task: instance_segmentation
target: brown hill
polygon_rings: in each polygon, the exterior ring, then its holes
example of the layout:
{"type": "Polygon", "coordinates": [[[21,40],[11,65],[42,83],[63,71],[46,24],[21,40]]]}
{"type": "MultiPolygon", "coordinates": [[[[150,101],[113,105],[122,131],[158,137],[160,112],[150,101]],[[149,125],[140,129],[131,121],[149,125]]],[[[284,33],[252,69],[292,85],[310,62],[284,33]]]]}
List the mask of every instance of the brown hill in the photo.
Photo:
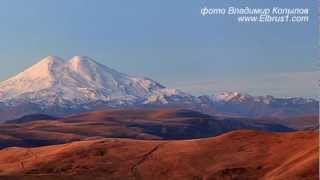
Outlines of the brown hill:
{"type": "Polygon", "coordinates": [[[246,131],[237,131],[212,138],[195,140],[165,141],[148,141],[121,139],[105,139],[75,142],[67,144],[35,148],[8,148],[0,151],[0,179],[23,179],[27,180],[42,179],[50,180],[73,179],[81,180],[89,179],[93,180],[100,179],[153,179],[157,180],[166,179],[172,180],[217,179],[258,179],[267,180],[288,179],[293,180],[308,179],[313,180],[319,178],[318,170],[319,164],[318,134],[314,132],[273,133],[246,131]]]}
{"type": "Polygon", "coordinates": [[[293,130],[282,125],[253,121],[249,119],[220,119],[194,111],[179,109],[119,109],[117,110],[107,110],[99,112],[93,112],[76,115],[56,120],[39,120],[31,118],[17,121],[11,121],[0,125],[0,148],[13,146],[28,147],[33,147],[58,144],[98,137],[111,138],[151,139],[173,140],[203,138],[216,136],[230,131],[242,129],[282,132],[287,132],[293,130]]]}
{"type": "Polygon", "coordinates": [[[300,117],[290,118],[279,120],[278,119],[277,123],[285,125],[285,126],[299,130],[318,130],[319,128],[319,115],[315,116],[308,115],[310,116],[304,116],[300,117]]]}

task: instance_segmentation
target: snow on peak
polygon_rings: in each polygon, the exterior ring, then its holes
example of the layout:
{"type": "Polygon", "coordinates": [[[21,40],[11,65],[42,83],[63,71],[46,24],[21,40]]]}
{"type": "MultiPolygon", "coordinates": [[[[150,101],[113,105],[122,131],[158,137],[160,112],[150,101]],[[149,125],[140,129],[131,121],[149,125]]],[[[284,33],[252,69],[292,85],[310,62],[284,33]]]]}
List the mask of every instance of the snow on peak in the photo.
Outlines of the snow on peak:
{"type": "Polygon", "coordinates": [[[211,99],[214,101],[219,102],[256,102],[260,103],[269,104],[274,101],[275,98],[274,97],[270,95],[262,96],[252,96],[248,94],[236,92],[225,92],[215,95],[213,95],[211,99]]]}
{"type": "Polygon", "coordinates": [[[48,56],[39,61],[39,63],[49,62],[50,63],[64,63],[65,61],[65,60],[57,56],[51,55],[49,56],[48,56]]]}
{"type": "Polygon", "coordinates": [[[106,78],[109,82],[116,80],[113,78],[126,78],[127,75],[124,74],[110,68],[97,62],[91,58],[87,56],[75,56],[68,61],[66,66],[75,73],[83,78],[88,81],[99,83],[101,84],[99,85],[109,85],[107,84],[103,84],[106,78]]]}
{"type": "Polygon", "coordinates": [[[87,56],[75,56],[71,58],[68,63],[69,63],[69,65],[75,68],[82,68],[88,66],[86,67],[93,66],[98,66],[98,63],[96,61],[91,58],[87,56]]]}
{"type": "Polygon", "coordinates": [[[43,73],[49,73],[49,74],[53,71],[51,70],[55,70],[60,66],[62,66],[65,62],[65,60],[59,57],[55,56],[49,56],[43,59],[39,62],[28,69],[25,71],[31,72],[29,73],[34,73],[35,76],[43,76],[43,73]]]}
{"type": "Polygon", "coordinates": [[[177,89],[165,88],[156,91],[146,99],[143,103],[144,104],[169,104],[169,102],[174,103],[179,103],[184,104],[191,103],[195,102],[196,99],[191,95],[183,92],[177,89]]]}
{"type": "Polygon", "coordinates": [[[39,91],[48,88],[52,87],[55,82],[56,78],[56,74],[61,70],[65,60],[56,56],[48,56],[29,68],[15,76],[1,83],[0,84],[0,90],[1,94],[0,98],[11,98],[21,94],[23,94],[35,91],[39,91]]]}
{"type": "Polygon", "coordinates": [[[61,58],[56,56],[49,56],[41,60],[37,63],[21,73],[19,74],[22,75],[28,75],[28,77],[43,77],[52,74],[54,70],[55,70],[62,66],[65,62],[66,61],[61,58]]]}
{"type": "Polygon", "coordinates": [[[253,97],[247,94],[243,94],[238,92],[224,92],[213,96],[213,100],[218,101],[230,102],[231,101],[239,101],[241,102],[252,98],[253,97]]]}
{"type": "Polygon", "coordinates": [[[6,81],[0,83],[0,101],[23,99],[29,102],[46,102],[51,103],[67,101],[70,102],[85,103],[95,101],[111,101],[115,100],[121,103],[124,101],[135,101],[139,99],[144,98],[152,94],[156,91],[165,88],[156,82],[146,78],[131,76],[121,73],[97,62],[89,57],[85,56],[76,56],[67,61],[55,56],[48,56],[36,64],[14,77],[13,77],[6,81]]]}

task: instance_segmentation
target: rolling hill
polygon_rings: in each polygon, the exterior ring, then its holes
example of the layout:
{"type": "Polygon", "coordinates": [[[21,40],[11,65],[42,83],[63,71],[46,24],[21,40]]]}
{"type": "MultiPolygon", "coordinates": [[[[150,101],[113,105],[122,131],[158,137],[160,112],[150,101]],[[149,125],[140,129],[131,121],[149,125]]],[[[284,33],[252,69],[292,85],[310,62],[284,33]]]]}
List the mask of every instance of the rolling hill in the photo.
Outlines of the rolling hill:
{"type": "Polygon", "coordinates": [[[87,139],[98,138],[117,138],[174,140],[183,139],[190,139],[211,137],[235,130],[243,129],[264,131],[277,132],[287,132],[295,130],[279,124],[263,121],[239,118],[220,118],[211,116],[194,111],[181,109],[167,108],[158,108],[156,109],[111,109],[102,111],[86,113],[70,116],[61,119],[37,120],[31,118],[30,121],[11,121],[0,124],[0,148],[12,146],[32,147],[39,146],[58,144],[87,139]]]}
{"type": "Polygon", "coordinates": [[[319,159],[318,134],[314,132],[274,133],[247,131],[236,131],[212,138],[193,140],[167,141],[147,141],[123,139],[105,139],[82,141],[67,144],[34,148],[8,148],[0,151],[0,179],[6,180],[15,179],[33,180],[38,179],[54,180],[71,179],[83,180],[88,179],[96,180],[105,179],[151,179],[160,180],[164,179],[175,180],[186,179],[184,180],[204,179],[208,180],[223,179],[229,180],[234,179],[256,179],[267,180],[271,179],[278,180],[283,179],[298,180],[302,179],[309,180],[318,179],[319,159]]]}

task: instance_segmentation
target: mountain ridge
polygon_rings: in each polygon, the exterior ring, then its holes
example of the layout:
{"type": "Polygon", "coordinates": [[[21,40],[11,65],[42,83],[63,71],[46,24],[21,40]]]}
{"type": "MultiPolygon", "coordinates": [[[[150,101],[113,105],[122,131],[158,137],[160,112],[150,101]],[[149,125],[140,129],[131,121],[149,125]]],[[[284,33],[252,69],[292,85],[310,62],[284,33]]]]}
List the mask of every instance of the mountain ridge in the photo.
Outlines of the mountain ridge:
{"type": "Polygon", "coordinates": [[[1,97],[2,101],[9,101],[23,99],[32,103],[37,103],[44,100],[43,99],[62,102],[67,101],[72,101],[76,103],[85,103],[98,100],[107,101],[117,100],[131,102],[136,100],[164,87],[158,83],[149,79],[126,75],[101,64],[86,56],[76,56],[67,61],[55,56],[50,56],[43,59],[38,63],[19,74],[1,83],[0,84],[1,97]]]}
{"type": "Polygon", "coordinates": [[[71,114],[108,108],[147,107],[176,107],[187,108],[203,112],[211,115],[218,114],[241,116],[253,118],[268,117],[279,117],[283,118],[294,117],[309,115],[317,115],[319,105],[316,100],[299,98],[276,98],[272,96],[263,96],[255,97],[250,95],[233,92],[210,95],[205,95],[197,97],[177,89],[168,88],[153,80],[143,77],[131,76],[117,71],[97,62],[93,59],[87,56],[75,56],[68,61],[56,56],[48,56],[29,68],[13,77],[0,83],[0,109],[1,121],[18,118],[30,114],[35,113],[46,114],[54,116],[63,116],[71,114]],[[23,113],[17,107],[24,109],[23,113]]]}

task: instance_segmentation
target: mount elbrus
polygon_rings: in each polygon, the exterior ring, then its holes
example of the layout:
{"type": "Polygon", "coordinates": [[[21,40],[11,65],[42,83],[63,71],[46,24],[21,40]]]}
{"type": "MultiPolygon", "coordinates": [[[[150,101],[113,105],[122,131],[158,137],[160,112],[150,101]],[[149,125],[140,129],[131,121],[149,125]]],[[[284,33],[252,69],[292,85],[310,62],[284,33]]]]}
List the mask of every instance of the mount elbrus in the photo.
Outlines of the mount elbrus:
{"type": "Polygon", "coordinates": [[[7,80],[0,83],[0,115],[2,121],[17,118],[26,115],[39,113],[57,116],[63,116],[75,113],[102,109],[107,108],[144,107],[181,107],[201,111],[210,114],[219,114],[254,118],[261,117],[287,118],[311,115],[316,115],[318,111],[318,104],[316,100],[300,98],[277,98],[270,96],[266,96],[256,97],[245,94],[235,93],[223,93],[216,95],[205,95],[197,97],[179,90],[168,88],[148,78],[127,75],[105,66],[86,56],[76,56],[67,61],[55,56],[48,56],[29,68],[15,76],[7,80]]]}

